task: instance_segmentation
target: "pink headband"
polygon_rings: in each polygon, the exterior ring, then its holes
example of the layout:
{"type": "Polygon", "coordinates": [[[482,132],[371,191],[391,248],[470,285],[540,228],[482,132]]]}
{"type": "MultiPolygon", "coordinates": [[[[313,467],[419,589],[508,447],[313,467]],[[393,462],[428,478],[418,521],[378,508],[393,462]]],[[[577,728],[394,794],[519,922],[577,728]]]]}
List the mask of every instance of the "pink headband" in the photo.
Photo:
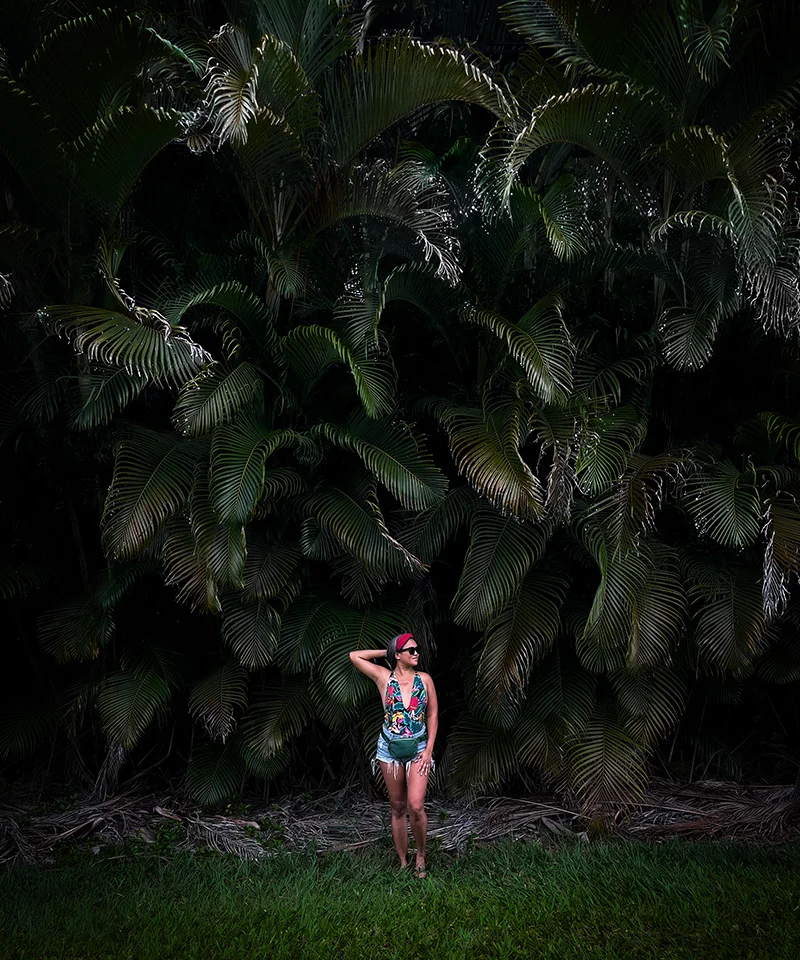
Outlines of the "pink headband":
{"type": "Polygon", "coordinates": [[[405,645],[408,641],[413,639],[413,635],[410,633],[404,633],[398,637],[396,644],[396,651],[400,651],[405,645]]]}

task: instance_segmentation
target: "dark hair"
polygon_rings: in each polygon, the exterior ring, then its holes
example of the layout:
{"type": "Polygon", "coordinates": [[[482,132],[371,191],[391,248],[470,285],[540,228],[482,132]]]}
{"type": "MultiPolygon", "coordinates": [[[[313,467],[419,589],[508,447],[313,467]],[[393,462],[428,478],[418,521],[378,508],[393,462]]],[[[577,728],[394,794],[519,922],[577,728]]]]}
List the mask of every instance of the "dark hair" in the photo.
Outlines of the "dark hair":
{"type": "Polygon", "coordinates": [[[394,637],[387,646],[386,654],[386,658],[389,663],[392,670],[395,669],[397,662],[397,643],[400,638],[406,634],[402,633],[394,637]]]}

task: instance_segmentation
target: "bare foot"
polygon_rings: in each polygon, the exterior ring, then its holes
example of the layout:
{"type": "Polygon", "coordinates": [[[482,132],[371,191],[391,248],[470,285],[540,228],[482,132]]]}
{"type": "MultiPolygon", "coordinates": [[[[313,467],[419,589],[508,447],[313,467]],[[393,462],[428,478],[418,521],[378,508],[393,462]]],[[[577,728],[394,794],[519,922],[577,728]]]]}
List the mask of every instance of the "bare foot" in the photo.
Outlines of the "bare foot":
{"type": "Polygon", "coordinates": [[[414,874],[416,878],[421,879],[425,879],[427,876],[426,867],[424,862],[417,862],[414,869],[414,874]]]}

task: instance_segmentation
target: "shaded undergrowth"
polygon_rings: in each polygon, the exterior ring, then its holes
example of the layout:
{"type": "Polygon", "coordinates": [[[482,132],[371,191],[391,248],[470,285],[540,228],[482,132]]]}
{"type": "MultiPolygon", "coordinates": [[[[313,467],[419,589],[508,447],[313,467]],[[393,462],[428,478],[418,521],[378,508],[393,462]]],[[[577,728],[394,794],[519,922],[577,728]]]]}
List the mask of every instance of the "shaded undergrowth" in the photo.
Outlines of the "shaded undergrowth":
{"type": "Polygon", "coordinates": [[[559,847],[511,841],[473,848],[459,856],[433,850],[429,879],[421,881],[396,869],[388,840],[359,853],[283,853],[255,863],[213,854],[126,853],[122,856],[69,849],[48,868],[14,865],[0,874],[0,955],[6,960],[149,960],[305,958],[497,958],[676,958],[766,958],[778,960],[800,956],[800,843],[769,847],[672,841],[662,845],[568,843],[559,847]]]}

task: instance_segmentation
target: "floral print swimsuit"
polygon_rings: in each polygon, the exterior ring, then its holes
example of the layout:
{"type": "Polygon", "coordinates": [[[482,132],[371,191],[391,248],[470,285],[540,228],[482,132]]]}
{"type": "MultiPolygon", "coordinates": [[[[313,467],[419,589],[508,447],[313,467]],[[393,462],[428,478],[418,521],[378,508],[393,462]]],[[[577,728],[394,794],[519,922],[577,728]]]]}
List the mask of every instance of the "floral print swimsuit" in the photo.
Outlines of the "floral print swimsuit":
{"type": "Polygon", "coordinates": [[[419,673],[415,673],[408,709],[404,706],[402,694],[399,683],[394,673],[391,673],[387,685],[384,700],[384,730],[391,738],[408,736],[419,737],[426,733],[427,694],[419,673]]]}

